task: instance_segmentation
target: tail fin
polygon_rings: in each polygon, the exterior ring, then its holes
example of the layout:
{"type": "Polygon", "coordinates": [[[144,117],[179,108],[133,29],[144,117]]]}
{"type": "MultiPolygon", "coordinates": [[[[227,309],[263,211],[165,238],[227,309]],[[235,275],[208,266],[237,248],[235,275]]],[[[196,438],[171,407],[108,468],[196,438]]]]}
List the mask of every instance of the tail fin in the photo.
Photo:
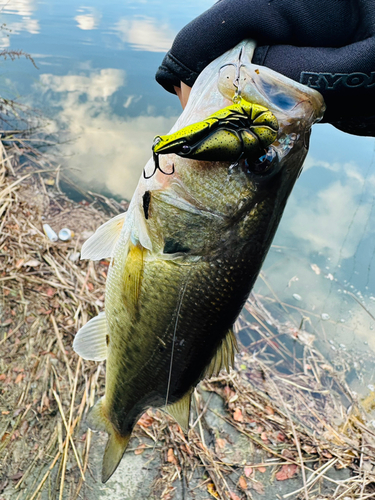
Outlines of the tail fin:
{"type": "Polygon", "coordinates": [[[89,426],[92,430],[108,432],[109,436],[103,457],[102,472],[102,482],[105,483],[110,478],[117,468],[124,454],[130,439],[130,434],[123,436],[118,433],[110,421],[106,416],[104,410],[104,398],[101,398],[92,409],[88,417],[87,422],[89,426]]]}

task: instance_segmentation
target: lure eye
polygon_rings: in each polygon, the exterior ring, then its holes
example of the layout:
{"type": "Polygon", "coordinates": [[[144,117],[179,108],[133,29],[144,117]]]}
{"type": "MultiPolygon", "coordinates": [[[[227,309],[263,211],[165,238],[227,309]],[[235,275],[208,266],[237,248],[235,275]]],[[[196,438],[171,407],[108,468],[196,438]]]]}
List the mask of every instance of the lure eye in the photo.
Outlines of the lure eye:
{"type": "Polygon", "coordinates": [[[181,148],[181,153],[186,154],[187,154],[191,151],[191,147],[187,145],[183,145],[181,148]]]}
{"type": "Polygon", "coordinates": [[[248,168],[251,173],[262,175],[268,173],[271,167],[274,162],[275,158],[277,158],[277,152],[272,148],[268,148],[264,155],[263,155],[256,160],[250,164],[246,164],[248,168]]]}
{"type": "Polygon", "coordinates": [[[161,137],[157,136],[154,139],[153,144],[153,148],[161,142],[161,137]]]}

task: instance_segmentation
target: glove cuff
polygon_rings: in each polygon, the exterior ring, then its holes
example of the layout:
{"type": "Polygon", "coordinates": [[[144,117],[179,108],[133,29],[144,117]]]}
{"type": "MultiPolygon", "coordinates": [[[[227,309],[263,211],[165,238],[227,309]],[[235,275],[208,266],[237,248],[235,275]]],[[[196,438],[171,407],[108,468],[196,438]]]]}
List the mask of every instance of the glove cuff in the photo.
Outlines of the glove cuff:
{"type": "Polygon", "coordinates": [[[198,73],[190,69],[182,63],[169,52],[168,52],[164,58],[155,76],[157,82],[164,87],[164,89],[171,93],[175,94],[174,86],[180,87],[181,81],[192,87],[198,76],[198,73]]]}
{"type": "MultiPolygon", "coordinates": [[[[200,74],[192,70],[182,63],[169,51],[164,58],[161,65],[159,67],[155,76],[157,82],[166,90],[171,93],[175,94],[174,86],[180,87],[181,80],[191,88],[200,74]]],[[[270,46],[262,46],[255,49],[252,61],[255,64],[263,65],[265,60],[270,46]]]]}

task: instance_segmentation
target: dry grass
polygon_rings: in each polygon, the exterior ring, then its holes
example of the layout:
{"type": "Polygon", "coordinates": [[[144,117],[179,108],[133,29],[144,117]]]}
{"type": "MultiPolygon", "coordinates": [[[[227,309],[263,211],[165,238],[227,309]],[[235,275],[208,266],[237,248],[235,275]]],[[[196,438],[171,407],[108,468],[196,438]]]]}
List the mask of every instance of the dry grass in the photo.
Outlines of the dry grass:
{"type": "MultiPolygon", "coordinates": [[[[48,498],[75,499],[84,492],[82,488],[89,466],[91,432],[80,431],[80,424],[96,398],[104,392],[104,365],[80,360],[71,348],[75,332],[103,307],[107,262],[91,263],[77,259],[81,244],[98,225],[124,208],[114,201],[87,193],[86,200],[78,204],[68,199],[60,190],[60,182],[69,182],[54,163],[15,133],[3,133],[0,154],[0,274],[1,296],[0,343],[0,493],[11,490],[17,500],[35,500],[48,493],[48,498]],[[49,223],[56,231],[67,225],[76,236],[69,242],[51,243],[42,232],[42,223],[49,223]]],[[[263,491],[262,474],[269,469],[278,481],[287,479],[302,471],[303,486],[283,498],[353,498],[364,499],[374,497],[375,434],[367,424],[365,413],[351,393],[343,375],[338,375],[330,364],[314,346],[314,332],[309,332],[289,321],[280,322],[271,315],[259,298],[252,296],[246,304],[247,312],[236,322],[236,332],[242,339],[248,338],[237,357],[236,370],[205,382],[195,394],[192,427],[186,438],[177,424],[161,413],[149,411],[139,420],[135,433],[143,443],[129,453],[142,453],[151,438],[162,461],[159,477],[153,487],[159,499],[173,499],[177,479],[187,487],[198,469],[205,476],[197,486],[210,497],[235,500],[246,498],[263,491]],[[246,463],[227,451],[231,448],[228,438],[210,426],[210,413],[245,437],[250,447],[262,450],[264,459],[261,463],[246,463]],[[224,400],[225,413],[210,409],[210,393],[217,393],[224,400]],[[350,478],[340,481],[329,477],[330,469],[350,467],[350,478]]]]}

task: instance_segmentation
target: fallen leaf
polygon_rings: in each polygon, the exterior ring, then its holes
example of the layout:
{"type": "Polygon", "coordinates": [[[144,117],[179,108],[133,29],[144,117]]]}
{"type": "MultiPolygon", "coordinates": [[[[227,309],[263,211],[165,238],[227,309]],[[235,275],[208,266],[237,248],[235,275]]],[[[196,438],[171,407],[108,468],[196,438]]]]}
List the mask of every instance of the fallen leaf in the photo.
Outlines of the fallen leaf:
{"type": "Polygon", "coordinates": [[[244,469],[244,473],[247,478],[250,477],[250,476],[253,472],[253,468],[248,466],[247,465],[244,469]]]}
{"type": "Polygon", "coordinates": [[[181,444],[180,446],[182,450],[183,451],[188,454],[190,455],[194,455],[193,454],[190,447],[186,444],[181,444]]]}
{"type": "Polygon", "coordinates": [[[230,492],[230,496],[231,500],[241,500],[239,496],[233,492],[230,491],[229,494],[230,492]]]}
{"type": "MultiPolygon", "coordinates": [[[[4,481],[0,483],[0,494],[4,491],[7,486],[9,482],[8,479],[5,479],[4,481]]],[[[4,497],[1,497],[0,500],[6,500],[2,498],[4,497]]]]}
{"type": "Polygon", "coordinates": [[[47,294],[50,298],[51,297],[56,293],[56,290],[54,288],[50,287],[47,290],[47,294]]]}
{"type": "Polygon", "coordinates": [[[215,498],[219,498],[219,495],[215,487],[214,483],[208,483],[207,488],[208,493],[215,498]]]}
{"type": "Polygon", "coordinates": [[[22,259],[22,258],[18,260],[17,261],[15,265],[16,269],[19,269],[23,264],[25,259],[22,259]]]}
{"type": "Polygon", "coordinates": [[[220,449],[224,449],[227,442],[226,440],[221,438],[217,438],[216,441],[216,443],[220,449]]]}
{"type": "Polygon", "coordinates": [[[308,445],[304,445],[303,448],[303,450],[310,454],[316,454],[317,452],[316,448],[312,446],[308,445]]]}
{"type": "Polygon", "coordinates": [[[264,493],[264,486],[261,482],[257,481],[253,481],[251,484],[251,488],[255,490],[258,494],[263,495],[264,493]]]}
{"type": "Polygon", "coordinates": [[[285,448],[285,449],[282,450],[281,455],[286,458],[292,459],[293,461],[295,458],[295,454],[291,451],[285,448]]]}
{"type": "Polygon", "coordinates": [[[243,416],[240,408],[236,408],[236,409],[233,414],[233,419],[238,422],[243,422],[243,416]]]}
{"type": "Polygon", "coordinates": [[[20,373],[19,373],[16,378],[15,381],[16,384],[20,383],[25,376],[24,374],[20,373]]]}
{"type": "Polygon", "coordinates": [[[256,469],[261,473],[265,473],[267,469],[265,468],[267,467],[261,466],[256,469]]]}
{"type": "Polygon", "coordinates": [[[276,474],[275,476],[278,481],[281,481],[289,479],[293,477],[297,472],[298,466],[294,464],[284,464],[281,468],[276,474]]]}
{"type": "Polygon", "coordinates": [[[139,455],[143,453],[145,449],[146,445],[143,443],[144,444],[140,444],[134,451],[134,454],[137,455],[139,455]]]}
{"type": "Polygon", "coordinates": [[[6,378],[6,374],[1,374],[0,377],[0,381],[7,379],[6,378]]]}
{"type": "Polygon", "coordinates": [[[272,407],[268,406],[267,405],[264,409],[267,414],[270,415],[274,415],[275,412],[274,411],[272,407]]]}
{"type": "Polygon", "coordinates": [[[268,439],[267,434],[266,432],[262,432],[261,434],[261,438],[263,442],[268,443],[268,439]]]}
{"type": "Polygon", "coordinates": [[[167,460],[169,463],[173,463],[173,464],[177,465],[178,463],[176,456],[175,456],[173,448],[169,448],[168,451],[167,456],[167,460]]]}
{"type": "Polygon", "coordinates": [[[7,441],[6,440],[10,435],[10,433],[5,432],[1,438],[0,441],[1,442],[7,441]]]}
{"type": "Polygon", "coordinates": [[[279,432],[276,437],[277,441],[282,442],[284,442],[286,438],[285,435],[280,432],[279,432]]]}
{"type": "Polygon", "coordinates": [[[229,386],[226,386],[224,389],[224,395],[226,398],[226,399],[230,400],[235,394],[235,392],[231,390],[229,386]]]}
{"type": "Polygon", "coordinates": [[[24,473],[23,472],[19,472],[9,477],[9,479],[14,480],[12,481],[17,481],[23,477],[24,473]]]}
{"type": "Polygon", "coordinates": [[[138,424],[143,427],[150,427],[154,421],[154,418],[150,416],[146,413],[144,413],[138,421],[138,424]]]}
{"type": "Polygon", "coordinates": [[[246,479],[245,480],[244,476],[240,476],[239,481],[239,485],[241,489],[245,491],[246,489],[247,491],[248,485],[246,479]]]}
{"type": "Polygon", "coordinates": [[[10,414],[10,411],[5,411],[5,410],[1,412],[2,415],[6,415],[10,414]]]}

